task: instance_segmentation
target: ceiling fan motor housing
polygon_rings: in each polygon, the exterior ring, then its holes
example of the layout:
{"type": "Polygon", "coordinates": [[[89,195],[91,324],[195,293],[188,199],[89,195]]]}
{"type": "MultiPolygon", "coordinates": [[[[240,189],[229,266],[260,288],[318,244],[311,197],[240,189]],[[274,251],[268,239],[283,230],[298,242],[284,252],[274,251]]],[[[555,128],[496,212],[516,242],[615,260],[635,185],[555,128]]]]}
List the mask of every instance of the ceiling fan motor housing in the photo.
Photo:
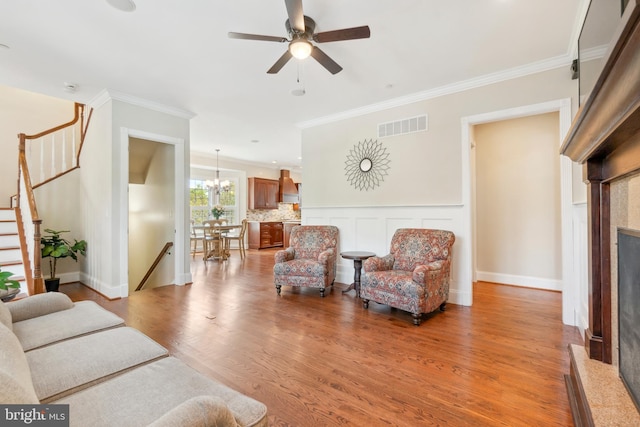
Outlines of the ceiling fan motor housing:
{"type": "Polygon", "coordinates": [[[298,38],[303,38],[309,40],[313,40],[314,33],[316,25],[315,21],[311,18],[305,15],[304,17],[305,31],[302,33],[297,32],[296,30],[292,28],[288,18],[285,22],[285,26],[291,40],[298,38]]]}

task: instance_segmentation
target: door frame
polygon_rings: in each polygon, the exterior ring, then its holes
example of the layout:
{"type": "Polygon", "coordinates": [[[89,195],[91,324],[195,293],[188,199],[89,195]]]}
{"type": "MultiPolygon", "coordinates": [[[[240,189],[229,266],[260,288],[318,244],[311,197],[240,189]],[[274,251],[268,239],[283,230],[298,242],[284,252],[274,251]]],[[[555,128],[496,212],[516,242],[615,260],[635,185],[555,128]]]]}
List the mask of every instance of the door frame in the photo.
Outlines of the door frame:
{"type": "Polygon", "coordinates": [[[185,191],[182,178],[184,174],[184,153],[185,139],[173,137],[129,128],[120,127],[119,190],[119,217],[120,229],[118,234],[119,238],[119,277],[119,282],[124,290],[126,284],[126,295],[120,296],[128,296],[128,256],[129,196],[128,192],[129,178],[129,137],[137,138],[172,145],[174,154],[174,245],[172,250],[174,254],[174,284],[179,285],[187,284],[185,275],[183,275],[185,254],[185,209],[184,205],[185,191]]]}
{"type": "MultiPolygon", "coordinates": [[[[470,258],[468,277],[472,277],[472,284],[476,279],[476,236],[474,199],[475,177],[471,172],[475,170],[475,155],[472,149],[473,142],[471,129],[474,125],[523,117],[552,112],[559,112],[559,140],[561,145],[571,125],[571,98],[567,98],[464,117],[461,120],[462,181],[463,213],[463,219],[466,235],[470,236],[470,242],[462,247],[466,257],[470,258]]],[[[572,208],[573,202],[572,179],[572,161],[568,158],[561,155],[560,162],[561,229],[562,279],[562,319],[564,324],[576,326],[577,322],[576,284],[573,275],[572,257],[573,253],[572,244],[572,208]]],[[[473,289],[468,289],[471,294],[473,289]]]]}

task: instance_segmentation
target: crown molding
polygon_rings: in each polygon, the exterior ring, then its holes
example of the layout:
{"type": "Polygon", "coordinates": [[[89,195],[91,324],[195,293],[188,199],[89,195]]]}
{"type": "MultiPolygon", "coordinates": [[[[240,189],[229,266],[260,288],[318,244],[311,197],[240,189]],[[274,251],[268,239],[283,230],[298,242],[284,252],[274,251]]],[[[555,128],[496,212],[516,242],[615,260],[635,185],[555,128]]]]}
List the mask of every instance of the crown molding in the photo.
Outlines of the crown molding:
{"type": "Polygon", "coordinates": [[[300,129],[304,129],[385,110],[456,93],[500,82],[550,70],[570,66],[572,58],[568,53],[559,56],[498,72],[420,92],[378,103],[302,122],[296,124],[300,129]]]}
{"type": "Polygon", "coordinates": [[[195,117],[195,113],[185,110],[165,105],[137,97],[113,90],[104,89],[88,102],[88,105],[94,108],[99,108],[107,102],[111,100],[119,101],[167,114],[177,117],[189,120],[195,117]]]}

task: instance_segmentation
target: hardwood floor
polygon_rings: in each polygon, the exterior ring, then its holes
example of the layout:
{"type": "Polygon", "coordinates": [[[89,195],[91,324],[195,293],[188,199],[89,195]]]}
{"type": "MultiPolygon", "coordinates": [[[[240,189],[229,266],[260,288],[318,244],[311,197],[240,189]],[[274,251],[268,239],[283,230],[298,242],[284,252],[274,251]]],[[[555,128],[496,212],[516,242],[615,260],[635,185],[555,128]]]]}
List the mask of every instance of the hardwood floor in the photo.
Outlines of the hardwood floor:
{"type": "Polygon", "coordinates": [[[420,327],[412,326],[410,314],[371,302],[367,311],[353,292],[341,294],[347,284],[338,284],[322,299],[318,290],[283,288],[281,297],[276,295],[272,271],[274,250],[249,250],[243,262],[235,251],[227,262],[210,261],[205,264],[198,256],[192,263],[193,284],[181,287],[171,286],[137,292],[128,298],[110,301],[78,283],[60,286],[74,300],[91,299],[124,318],[128,325],[137,328],[169,349],[171,353],[196,369],[267,405],[271,426],[568,426],[573,424],[562,376],[569,372],[567,344],[583,342],[576,328],[561,324],[561,293],[482,283],[474,286],[474,304],[471,308],[449,304],[446,312],[427,316],[420,327]]]}

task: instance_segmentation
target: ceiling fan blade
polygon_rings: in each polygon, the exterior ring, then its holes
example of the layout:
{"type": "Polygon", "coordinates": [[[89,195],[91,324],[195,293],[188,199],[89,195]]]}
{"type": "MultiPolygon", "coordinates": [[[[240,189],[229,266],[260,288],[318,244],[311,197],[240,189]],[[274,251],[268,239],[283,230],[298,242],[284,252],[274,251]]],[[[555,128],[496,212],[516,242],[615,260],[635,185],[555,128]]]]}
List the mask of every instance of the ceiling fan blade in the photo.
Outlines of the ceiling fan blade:
{"type": "Polygon", "coordinates": [[[315,34],[314,36],[314,40],[319,43],[349,40],[366,38],[370,38],[370,30],[368,26],[362,26],[360,27],[356,27],[338,30],[329,31],[315,34]]]}
{"type": "Polygon", "coordinates": [[[286,7],[291,28],[300,33],[305,33],[305,28],[304,17],[302,5],[302,0],[285,0],[286,7]]]}
{"type": "Polygon", "coordinates": [[[269,74],[275,74],[279,72],[282,68],[292,57],[292,56],[288,49],[285,52],[276,62],[267,72],[269,74]]]}
{"type": "Polygon", "coordinates": [[[257,35],[233,32],[229,32],[228,35],[229,38],[237,39],[254,40],[264,41],[281,42],[287,42],[288,40],[287,38],[274,36],[257,35]]]}
{"type": "Polygon", "coordinates": [[[327,55],[319,48],[314,46],[312,50],[310,55],[315,59],[330,72],[333,74],[336,74],[342,70],[342,67],[327,55]]]}

